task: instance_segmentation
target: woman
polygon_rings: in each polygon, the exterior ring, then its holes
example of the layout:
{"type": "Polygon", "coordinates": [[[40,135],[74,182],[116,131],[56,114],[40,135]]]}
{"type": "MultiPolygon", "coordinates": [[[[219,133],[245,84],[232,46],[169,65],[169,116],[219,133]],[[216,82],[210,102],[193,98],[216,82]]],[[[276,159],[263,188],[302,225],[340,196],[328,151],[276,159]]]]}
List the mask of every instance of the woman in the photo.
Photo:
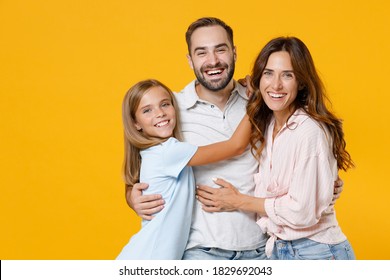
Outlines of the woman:
{"type": "Polygon", "coordinates": [[[248,211],[257,213],[259,218],[257,222],[263,231],[270,236],[266,246],[267,256],[271,259],[355,259],[353,251],[346,237],[339,227],[332,202],[334,185],[339,169],[346,170],[354,166],[346,147],[341,121],[328,110],[325,103],[326,97],[324,88],[315,68],[310,52],[302,41],[294,37],[280,37],[272,40],[262,49],[255,62],[252,73],[252,87],[256,90],[247,106],[247,114],[252,125],[251,142],[253,154],[260,160],[259,173],[255,175],[256,188],[254,197],[241,194],[220,178],[215,182],[225,186],[224,195],[210,196],[200,187],[197,193],[204,205],[204,210],[208,212],[234,210],[248,211]]]}

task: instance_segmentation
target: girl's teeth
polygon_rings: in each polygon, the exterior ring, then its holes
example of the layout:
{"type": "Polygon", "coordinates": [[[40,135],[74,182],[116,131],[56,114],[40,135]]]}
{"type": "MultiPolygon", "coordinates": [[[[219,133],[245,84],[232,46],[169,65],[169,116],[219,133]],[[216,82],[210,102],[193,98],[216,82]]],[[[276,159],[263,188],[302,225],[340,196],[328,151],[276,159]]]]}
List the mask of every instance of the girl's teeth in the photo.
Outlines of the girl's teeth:
{"type": "Polygon", "coordinates": [[[165,125],[169,122],[167,121],[163,121],[165,122],[161,122],[155,125],[158,127],[160,127],[165,125]]]}

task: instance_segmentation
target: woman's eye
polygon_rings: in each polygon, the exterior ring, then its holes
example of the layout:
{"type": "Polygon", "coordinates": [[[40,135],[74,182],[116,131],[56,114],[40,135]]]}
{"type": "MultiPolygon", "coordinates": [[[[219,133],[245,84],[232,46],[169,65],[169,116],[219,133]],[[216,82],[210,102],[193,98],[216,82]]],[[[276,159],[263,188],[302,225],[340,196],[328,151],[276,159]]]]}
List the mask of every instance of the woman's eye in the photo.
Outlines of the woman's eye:
{"type": "Polygon", "coordinates": [[[269,76],[273,73],[269,71],[268,71],[264,71],[263,74],[265,76],[269,76]]]}
{"type": "Polygon", "coordinates": [[[292,73],[285,73],[284,72],[283,77],[290,79],[294,77],[292,73]]]}

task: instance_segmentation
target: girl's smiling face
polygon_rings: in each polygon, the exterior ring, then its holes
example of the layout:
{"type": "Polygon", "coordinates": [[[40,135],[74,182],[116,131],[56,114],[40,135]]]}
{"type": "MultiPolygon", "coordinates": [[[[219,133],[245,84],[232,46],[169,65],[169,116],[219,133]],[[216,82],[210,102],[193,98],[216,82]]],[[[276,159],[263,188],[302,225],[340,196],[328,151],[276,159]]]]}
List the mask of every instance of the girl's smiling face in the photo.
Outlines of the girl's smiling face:
{"type": "Polygon", "coordinates": [[[146,135],[163,139],[171,137],[173,135],[173,131],[176,125],[176,116],[175,109],[173,106],[170,94],[163,88],[159,86],[152,88],[145,92],[145,93],[141,99],[135,114],[135,126],[137,130],[142,131],[146,135]]]}

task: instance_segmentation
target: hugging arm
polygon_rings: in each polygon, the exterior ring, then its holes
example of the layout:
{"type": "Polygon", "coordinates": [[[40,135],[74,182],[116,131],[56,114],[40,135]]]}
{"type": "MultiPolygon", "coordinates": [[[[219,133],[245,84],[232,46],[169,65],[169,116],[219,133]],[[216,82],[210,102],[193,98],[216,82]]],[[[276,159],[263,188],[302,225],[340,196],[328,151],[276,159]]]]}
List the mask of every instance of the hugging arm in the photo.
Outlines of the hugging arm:
{"type": "Polygon", "coordinates": [[[160,194],[142,195],[142,191],[148,188],[148,184],[144,183],[137,183],[133,186],[125,186],[125,192],[127,204],[135,211],[137,215],[143,219],[148,220],[152,220],[154,214],[160,211],[164,208],[164,203],[165,203],[160,194]]]}
{"type": "MultiPolygon", "coordinates": [[[[228,140],[208,145],[199,147],[195,154],[188,163],[189,166],[203,165],[226,159],[235,156],[242,154],[245,150],[249,143],[250,134],[251,130],[251,126],[247,115],[245,115],[231,138],[228,140]]],[[[144,195],[141,192],[149,186],[144,183],[136,183],[133,187],[129,186],[126,186],[126,200],[128,205],[135,211],[137,215],[146,220],[150,220],[153,219],[153,215],[161,210],[164,206],[164,201],[160,194],[144,195]]]]}
{"type": "Polygon", "coordinates": [[[220,186],[220,188],[214,188],[207,186],[201,185],[197,187],[196,195],[198,200],[202,203],[202,207],[204,211],[209,212],[215,212],[236,211],[238,210],[248,212],[256,213],[259,215],[265,215],[264,204],[265,199],[243,194],[238,191],[235,187],[228,182],[222,179],[213,179],[216,184],[220,186]]]}
{"type": "MultiPolygon", "coordinates": [[[[214,188],[203,185],[198,185],[196,192],[197,198],[202,204],[202,209],[207,212],[220,212],[237,211],[237,210],[255,213],[261,216],[267,215],[266,214],[264,207],[265,198],[259,198],[248,195],[242,194],[230,183],[222,179],[214,179],[214,182],[221,187],[219,188],[214,188]]],[[[334,189],[333,198],[331,204],[334,204],[337,199],[338,199],[343,188],[343,182],[339,177],[338,180],[334,182],[334,189]]]]}
{"type": "Polygon", "coordinates": [[[194,155],[189,162],[188,165],[193,166],[204,165],[227,159],[241,154],[245,151],[246,148],[249,144],[251,129],[251,125],[249,121],[249,117],[245,115],[237,128],[234,133],[229,140],[223,141],[208,145],[199,147],[194,155]]]}

